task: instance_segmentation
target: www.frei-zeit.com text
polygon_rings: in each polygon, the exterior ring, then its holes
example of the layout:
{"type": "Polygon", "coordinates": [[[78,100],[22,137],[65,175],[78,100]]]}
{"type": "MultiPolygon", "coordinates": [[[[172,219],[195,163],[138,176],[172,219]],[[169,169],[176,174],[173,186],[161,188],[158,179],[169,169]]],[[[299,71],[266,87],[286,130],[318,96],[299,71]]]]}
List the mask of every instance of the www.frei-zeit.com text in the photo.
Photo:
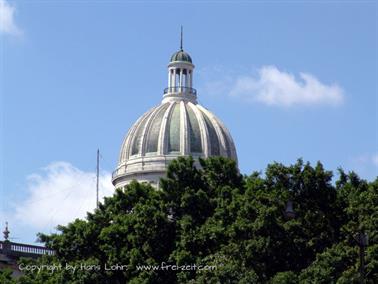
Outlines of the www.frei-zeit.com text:
{"type": "MultiPolygon", "coordinates": [[[[37,273],[41,273],[43,271],[47,271],[53,273],[58,271],[65,270],[74,273],[81,270],[84,271],[99,271],[103,270],[108,271],[122,271],[131,270],[131,267],[129,265],[117,264],[113,264],[95,265],[81,264],[77,265],[65,264],[66,265],[58,264],[44,264],[40,265],[24,264],[19,264],[19,270],[24,272],[29,271],[37,273]]],[[[196,270],[200,271],[205,270],[216,270],[218,266],[212,265],[203,265],[191,264],[183,265],[171,264],[163,262],[159,265],[136,265],[134,270],[143,271],[157,271],[161,270],[184,271],[189,271],[196,270]]]]}

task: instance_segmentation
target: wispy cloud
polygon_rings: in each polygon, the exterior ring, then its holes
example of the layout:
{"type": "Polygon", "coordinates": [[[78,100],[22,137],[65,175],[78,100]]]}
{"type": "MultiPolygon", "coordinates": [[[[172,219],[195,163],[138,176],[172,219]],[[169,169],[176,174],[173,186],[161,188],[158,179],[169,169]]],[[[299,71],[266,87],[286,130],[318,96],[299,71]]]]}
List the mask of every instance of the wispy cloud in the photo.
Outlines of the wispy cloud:
{"type": "Polygon", "coordinates": [[[205,85],[205,91],[212,92],[212,89],[216,88],[222,92],[227,94],[232,97],[237,98],[245,102],[252,103],[261,103],[270,106],[285,107],[302,106],[325,105],[331,105],[336,106],[343,103],[344,97],[342,88],[336,84],[327,84],[323,83],[315,76],[308,73],[299,73],[299,77],[288,72],[279,70],[276,66],[261,66],[254,75],[235,75],[219,76],[223,79],[214,81],[210,79],[205,85]]]}
{"type": "Polygon", "coordinates": [[[13,6],[5,0],[0,0],[0,33],[18,36],[22,34],[22,32],[20,28],[16,25],[14,18],[15,11],[15,7],[13,6]]]}
{"type": "MultiPolygon", "coordinates": [[[[42,173],[34,174],[28,177],[28,191],[26,199],[17,204],[15,210],[15,218],[17,221],[39,230],[51,229],[55,227],[59,224],[66,224],[76,218],[83,218],[88,211],[93,211],[96,204],[96,196],[95,192],[96,176],[94,172],[86,172],[81,170],[66,162],[54,162],[42,170],[42,173]]],[[[112,183],[110,173],[102,172],[99,181],[100,195],[101,199],[105,196],[113,195],[114,190],[112,183]]]]}

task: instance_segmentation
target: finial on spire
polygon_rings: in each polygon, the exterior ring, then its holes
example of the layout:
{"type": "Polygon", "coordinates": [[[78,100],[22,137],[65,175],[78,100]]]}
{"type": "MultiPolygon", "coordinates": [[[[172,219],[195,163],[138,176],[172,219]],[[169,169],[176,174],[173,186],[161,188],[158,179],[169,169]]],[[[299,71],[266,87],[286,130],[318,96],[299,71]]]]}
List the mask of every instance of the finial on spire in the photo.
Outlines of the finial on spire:
{"type": "Polygon", "coordinates": [[[6,224],[5,230],[3,232],[5,241],[7,241],[8,240],[10,231],[8,229],[8,222],[4,223],[6,224]]]}
{"type": "Polygon", "coordinates": [[[181,52],[183,49],[183,27],[181,24],[181,34],[180,47],[181,52]]]}

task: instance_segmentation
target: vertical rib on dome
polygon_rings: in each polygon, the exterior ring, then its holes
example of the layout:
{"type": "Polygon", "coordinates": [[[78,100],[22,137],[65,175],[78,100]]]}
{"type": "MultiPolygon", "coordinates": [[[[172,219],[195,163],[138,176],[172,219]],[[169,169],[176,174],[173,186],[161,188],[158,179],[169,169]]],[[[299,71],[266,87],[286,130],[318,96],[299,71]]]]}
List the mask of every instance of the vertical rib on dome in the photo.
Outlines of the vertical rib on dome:
{"type": "Polygon", "coordinates": [[[168,125],[168,121],[171,114],[172,108],[174,107],[174,103],[170,103],[167,109],[164,114],[160,130],[159,135],[158,149],[158,153],[159,155],[163,155],[167,154],[168,150],[168,143],[166,143],[166,142],[168,138],[168,133],[169,129],[168,125]]]}
{"type": "Polygon", "coordinates": [[[180,151],[181,155],[190,155],[190,151],[189,146],[190,148],[190,142],[188,138],[188,123],[187,119],[186,102],[182,101],[178,102],[179,105],[180,103],[180,151]]]}
{"type": "MultiPolygon", "coordinates": [[[[214,115],[202,106],[198,105],[198,108],[207,116],[211,123],[209,125],[213,126],[217,136],[219,143],[219,155],[221,156],[235,158],[230,154],[234,152],[228,148],[234,145],[231,143],[227,140],[229,139],[225,133],[223,129],[224,127],[214,115]]],[[[212,146],[218,143],[211,143],[212,146]]],[[[214,155],[213,152],[212,150],[212,155],[214,155]]]]}
{"type": "Polygon", "coordinates": [[[134,139],[132,143],[132,150],[131,155],[144,155],[145,151],[144,150],[144,145],[147,128],[148,128],[151,121],[154,117],[159,107],[157,107],[153,109],[152,110],[149,114],[140,124],[136,132],[134,139]]]}
{"type": "Polygon", "coordinates": [[[153,108],[148,111],[139,119],[137,121],[133,126],[131,132],[126,137],[124,141],[125,141],[125,145],[126,147],[123,152],[125,153],[122,155],[124,159],[129,159],[130,155],[134,155],[131,153],[135,152],[138,153],[138,151],[137,147],[138,143],[134,144],[136,137],[139,137],[139,132],[142,131],[144,123],[145,123],[147,119],[150,115],[156,108],[153,108]],[[134,145],[135,145],[135,149],[134,150],[134,145]]]}
{"type": "Polygon", "coordinates": [[[138,127],[138,128],[135,134],[132,144],[132,148],[131,155],[136,155],[140,153],[141,147],[141,143],[144,127],[146,123],[148,118],[147,117],[143,119],[143,120],[138,127]]]}
{"type": "Polygon", "coordinates": [[[168,108],[169,104],[168,102],[160,107],[149,127],[147,133],[145,151],[146,153],[157,152],[158,150],[159,135],[164,114],[168,108]]]}
{"type": "Polygon", "coordinates": [[[210,147],[209,154],[210,152],[209,156],[218,156],[220,155],[219,142],[218,136],[212,123],[210,120],[210,118],[205,114],[203,114],[203,115],[206,125],[209,135],[209,149],[210,147]]]}
{"type": "Polygon", "coordinates": [[[179,152],[180,150],[180,104],[178,103],[174,103],[174,106],[171,112],[170,118],[168,124],[168,135],[169,133],[168,140],[168,152],[179,152]]]}
{"type": "Polygon", "coordinates": [[[190,150],[189,152],[194,153],[201,153],[202,151],[201,133],[199,124],[198,119],[195,114],[191,108],[192,107],[187,107],[188,123],[189,134],[190,150]]]}
{"type": "Polygon", "coordinates": [[[124,138],[122,146],[120,152],[119,164],[123,164],[129,157],[129,154],[131,145],[131,141],[134,136],[134,134],[139,124],[151,111],[151,109],[143,114],[129,130],[124,138]]]}
{"type": "Polygon", "coordinates": [[[210,156],[210,152],[209,148],[210,146],[208,129],[207,129],[205,120],[204,115],[196,106],[196,105],[190,102],[189,101],[187,105],[192,109],[193,113],[194,112],[197,119],[200,132],[201,144],[202,152],[204,157],[206,157],[210,156]]]}

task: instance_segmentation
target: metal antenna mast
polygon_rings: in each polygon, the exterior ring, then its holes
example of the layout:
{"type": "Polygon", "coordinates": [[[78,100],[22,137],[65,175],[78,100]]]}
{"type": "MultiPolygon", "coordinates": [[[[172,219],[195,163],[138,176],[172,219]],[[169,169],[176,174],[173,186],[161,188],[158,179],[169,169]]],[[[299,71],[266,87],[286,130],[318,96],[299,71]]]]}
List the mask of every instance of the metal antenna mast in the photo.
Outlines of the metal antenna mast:
{"type": "Polygon", "coordinates": [[[96,171],[97,169],[96,175],[97,179],[96,180],[96,208],[100,207],[99,206],[99,157],[100,153],[98,148],[97,153],[97,166],[96,171]]]}
{"type": "Polygon", "coordinates": [[[181,35],[180,46],[180,50],[183,50],[183,27],[181,24],[181,35]]]}

